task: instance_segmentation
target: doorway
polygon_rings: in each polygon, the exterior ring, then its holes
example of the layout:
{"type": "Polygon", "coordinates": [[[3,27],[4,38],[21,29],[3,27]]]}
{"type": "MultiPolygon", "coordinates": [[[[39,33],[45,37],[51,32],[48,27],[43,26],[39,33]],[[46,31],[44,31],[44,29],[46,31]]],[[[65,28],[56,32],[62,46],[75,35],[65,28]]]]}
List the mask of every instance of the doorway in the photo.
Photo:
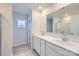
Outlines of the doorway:
{"type": "Polygon", "coordinates": [[[14,55],[26,55],[27,52],[28,54],[31,53],[32,55],[32,52],[28,50],[31,50],[31,46],[32,32],[32,18],[31,13],[27,14],[25,14],[13,11],[13,51],[14,55]],[[29,52],[28,53],[28,51],[29,51],[29,52]]]}

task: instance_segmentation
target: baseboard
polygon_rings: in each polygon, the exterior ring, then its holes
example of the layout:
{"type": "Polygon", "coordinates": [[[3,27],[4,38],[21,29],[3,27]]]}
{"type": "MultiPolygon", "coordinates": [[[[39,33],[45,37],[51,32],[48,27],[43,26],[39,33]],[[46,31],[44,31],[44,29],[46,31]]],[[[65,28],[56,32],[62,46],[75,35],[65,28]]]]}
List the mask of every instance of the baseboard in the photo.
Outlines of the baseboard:
{"type": "Polygon", "coordinates": [[[25,41],[24,43],[20,43],[20,44],[13,45],[13,47],[15,47],[27,44],[25,41]]]}
{"type": "Polygon", "coordinates": [[[33,50],[38,56],[40,56],[34,48],[33,50]]]}

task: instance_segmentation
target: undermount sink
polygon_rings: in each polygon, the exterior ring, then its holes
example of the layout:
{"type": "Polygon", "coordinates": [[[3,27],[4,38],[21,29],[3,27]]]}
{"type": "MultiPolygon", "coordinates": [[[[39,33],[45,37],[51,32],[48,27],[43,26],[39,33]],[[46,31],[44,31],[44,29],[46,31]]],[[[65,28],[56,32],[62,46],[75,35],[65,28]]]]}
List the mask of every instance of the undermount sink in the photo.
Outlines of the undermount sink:
{"type": "Polygon", "coordinates": [[[69,47],[67,46],[71,47],[78,46],[79,44],[75,42],[69,40],[65,41],[61,38],[53,37],[48,36],[46,35],[41,36],[48,41],[58,44],[59,45],[69,47]],[[50,40],[48,40],[48,39],[49,39],[50,40]]]}
{"type": "Polygon", "coordinates": [[[77,45],[75,42],[69,41],[58,40],[54,40],[53,42],[61,44],[62,45],[69,46],[73,47],[71,46],[77,45]]]}

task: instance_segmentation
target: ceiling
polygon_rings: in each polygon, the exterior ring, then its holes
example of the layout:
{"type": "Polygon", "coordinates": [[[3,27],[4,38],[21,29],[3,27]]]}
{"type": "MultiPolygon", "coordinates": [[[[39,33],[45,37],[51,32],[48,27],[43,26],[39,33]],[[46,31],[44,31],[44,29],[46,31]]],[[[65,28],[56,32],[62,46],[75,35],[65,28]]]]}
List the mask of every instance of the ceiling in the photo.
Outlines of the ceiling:
{"type": "Polygon", "coordinates": [[[14,11],[22,13],[26,13],[26,14],[30,12],[32,10],[38,10],[39,11],[38,7],[41,6],[43,11],[44,9],[51,6],[52,5],[54,4],[52,3],[14,3],[12,4],[13,8],[13,12],[14,11]]]}

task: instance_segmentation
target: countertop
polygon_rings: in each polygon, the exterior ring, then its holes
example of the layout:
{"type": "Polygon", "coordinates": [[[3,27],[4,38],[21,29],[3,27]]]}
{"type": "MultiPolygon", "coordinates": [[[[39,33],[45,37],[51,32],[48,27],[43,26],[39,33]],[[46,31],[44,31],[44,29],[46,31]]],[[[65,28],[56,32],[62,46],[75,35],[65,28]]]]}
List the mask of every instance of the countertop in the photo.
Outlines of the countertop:
{"type": "Polygon", "coordinates": [[[79,43],[78,43],[71,41],[67,40],[69,41],[62,41],[62,38],[59,38],[51,36],[44,35],[38,34],[34,34],[34,36],[36,36],[51,43],[61,47],[76,54],[79,55],[79,43]]]}

